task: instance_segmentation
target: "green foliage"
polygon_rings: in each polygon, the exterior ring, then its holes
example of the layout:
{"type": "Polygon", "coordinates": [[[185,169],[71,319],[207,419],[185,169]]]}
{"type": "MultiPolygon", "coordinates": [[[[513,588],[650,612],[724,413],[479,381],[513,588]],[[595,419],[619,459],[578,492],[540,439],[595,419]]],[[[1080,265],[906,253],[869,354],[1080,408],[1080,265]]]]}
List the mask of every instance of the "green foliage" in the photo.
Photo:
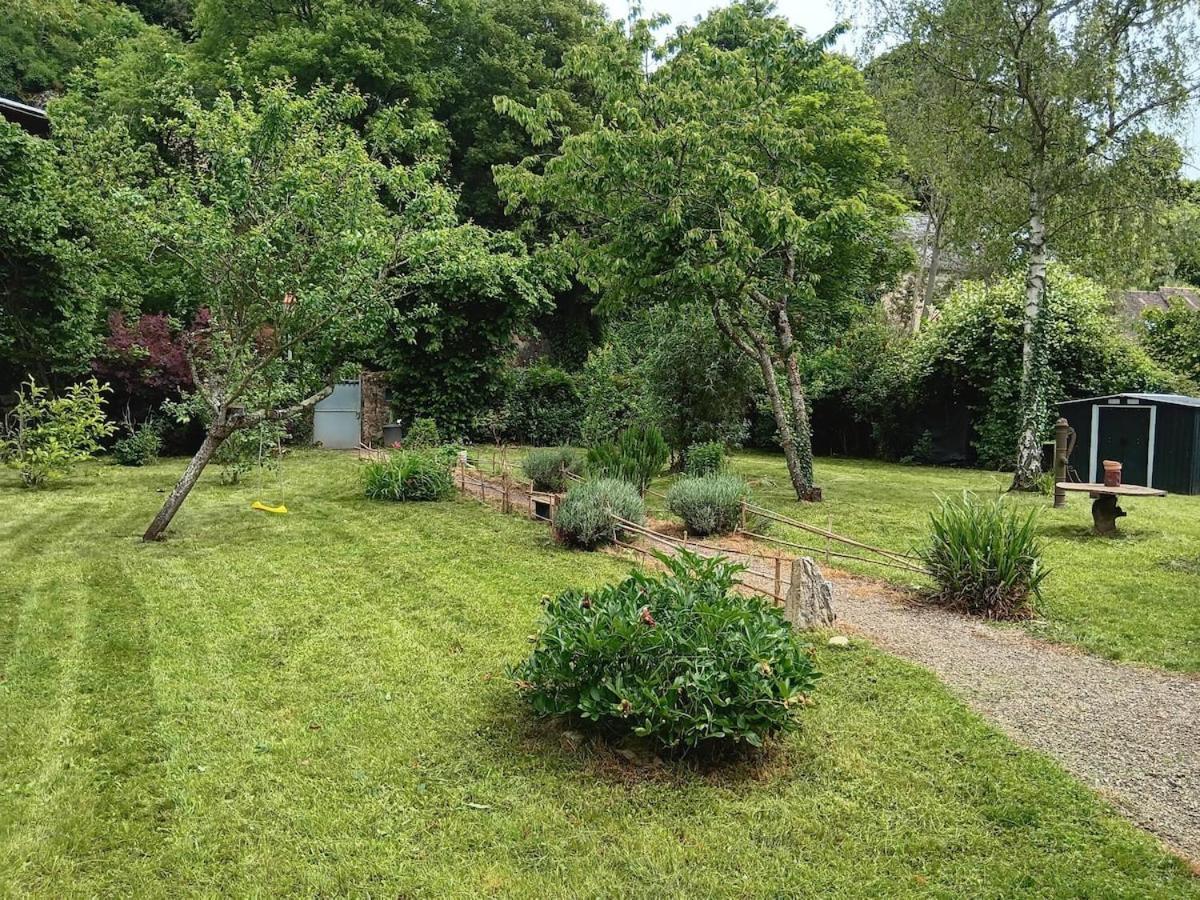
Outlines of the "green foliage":
{"type": "Polygon", "coordinates": [[[563,493],[571,482],[566,473],[579,474],[585,465],[583,455],[577,450],[567,447],[540,448],[530,451],[522,461],[522,470],[536,490],[563,493]]]}
{"type": "Polygon", "coordinates": [[[98,255],[80,235],[88,231],[87,218],[81,209],[87,189],[70,181],[63,172],[61,157],[53,143],[27,135],[17,126],[0,119],[0,355],[0,392],[14,389],[26,372],[37,372],[43,380],[78,377],[87,371],[87,364],[99,348],[104,302],[111,300],[97,274],[98,255]]]}
{"type": "Polygon", "coordinates": [[[580,429],[581,440],[589,446],[614,441],[621,432],[641,420],[645,403],[644,394],[651,387],[641,373],[635,370],[628,342],[616,339],[591,350],[582,371],[584,413],[580,429]]]}
{"type": "MultiPolygon", "coordinates": [[[[1021,426],[1020,380],[1025,294],[1024,277],[1013,275],[989,285],[976,282],[963,283],[943,304],[940,316],[918,335],[906,352],[910,397],[918,411],[942,403],[967,405],[973,413],[979,463],[989,468],[1012,466],[1016,439],[1021,426]]],[[[1114,326],[1105,289],[1058,266],[1050,266],[1044,307],[1040,320],[1040,354],[1045,371],[1042,378],[1049,411],[1041,426],[1045,434],[1052,423],[1054,404],[1062,400],[1125,391],[1170,389],[1179,379],[1154,364],[1147,354],[1114,326]]]]}
{"type": "Polygon", "coordinates": [[[61,92],[75,66],[87,65],[119,39],[130,35],[145,27],[136,14],[109,0],[7,0],[0,22],[0,95],[35,103],[41,94],[61,92]]]}
{"type": "Polygon", "coordinates": [[[650,483],[661,471],[669,456],[669,450],[659,430],[655,426],[638,425],[626,429],[618,437],[615,443],[600,444],[588,450],[587,469],[590,476],[621,479],[632,484],[643,496],[650,483]]]}
{"type": "Polygon", "coordinates": [[[1021,511],[1005,503],[1004,499],[983,500],[965,491],[959,499],[945,499],[930,515],[929,541],[919,548],[919,554],[937,584],[933,599],[940,604],[957,611],[999,619],[1022,618],[1032,613],[1031,598],[1041,599],[1040,587],[1048,572],[1042,564],[1042,546],[1037,534],[1037,509],[1021,511]]]}
{"type": "Polygon", "coordinates": [[[749,499],[749,489],[745,481],[739,476],[731,474],[711,474],[697,477],[688,476],[675,481],[668,490],[666,496],[666,508],[683,521],[688,533],[699,536],[729,533],[737,527],[743,502],[749,499]]]}
{"type": "Polygon", "coordinates": [[[0,451],[7,466],[18,471],[25,487],[36,488],[68,472],[75,463],[85,460],[100,449],[99,439],[113,433],[114,427],[104,416],[104,395],[110,389],[93,378],[86,382],[72,385],[59,396],[53,396],[31,377],[18,392],[16,405],[9,417],[7,436],[0,440],[0,451]]]}
{"type": "Polygon", "coordinates": [[[506,399],[508,412],[507,435],[512,441],[540,446],[569,444],[578,439],[582,405],[578,381],[575,376],[559,368],[537,362],[529,367],[513,369],[506,399]]]}
{"type": "Polygon", "coordinates": [[[420,417],[413,420],[404,438],[404,445],[406,449],[427,449],[441,445],[442,439],[435,420],[427,417],[420,417]]]}
{"type": "Polygon", "coordinates": [[[688,447],[684,459],[685,471],[690,476],[697,477],[722,473],[726,466],[725,455],[725,445],[719,441],[709,441],[700,443],[694,443],[688,447]]]}
{"type": "Polygon", "coordinates": [[[112,446],[113,459],[120,465],[135,467],[148,465],[157,461],[162,445],[162,440],[158,427],[153,423],[145,423],[112,446]]]}
{"type": "Polygon", "coordinates": [[[707,559],[685,552],[676,557],[659,556],[668,571],[655,576],[634,571],[626,580],[593,591],[567,590],[546,605],[532,656],[511,673],[538,716],[576,716],[615,732],[649,738],[666,747],[691,749],[714,742],[745,743],[758,748],[770,737],[798,729],[797,713],[805,706],[819,676],[810,657],[778,610],[760,599],[741,596],[733,590],[739,568],[723,558],[707,559]]]}
{"type": "Polygon", "coordinates": [[[265,421],[252,426],[236,430],[226,438],[213,456],[213,461],[220,466],[220,479],[224,485],[237,485],[254,470],[277,470],[280,464],[280,446],[286,434],[286,426],[278,422],[265,421]]]}
{"type": "Polygon", "coordinates": [[[556,534],[565,543],[587,549],[592,549],[609,543],[621,533],[621,528],[611,519],[614,515],[639,525],[645,521],[644,501],[638,491],[627,481],[604,477],[591,477],[587,481],[572,485],[555,511],[554,526],[556,534]]]}
{"type": "MultiPolygon", "coordinates": [[[[776,389],[781,371],[796,370],[800,357],[834,339],[907,260],[892,238],[902,207],[891,182],[893,163],[882,122],[854,65],[813,42],[757,1],[722,8],[658,46],[654,23],[639,19],[625,31],[615,26],[596,44],[570,54],[562,74],[585,81],[599,110],[588,129],[565,128],[550,96],[531,106],[507,98],[496,101],[542,145],[561,137],[559,152],[528,157],[520,167],[496,167],[497,184],[512,208],[527,206],[563,222],[562,246],[572,254],[580,280],[599,293],[607,309],[642,308],[664,302],[695,305],[713,315],[776,389]],[[643,65],[654,54],[661,65],[643,65]]],[[[770,395],[782,445],[794,462],[792,482],[798,496],[809,496],[812,485],[811,442],[804,383],[798,377],[770,395]]],[[[679,451],[695,440],[724,435],[685,433],[671,439],[679,451]]]]}
{"type": "Polygon", "coordinates": [[[1173,298],[1168,301],[1168,309],[1151,309],[1146,311],[1138,324],[1140,341],[1155,362],[1189,380],[1193,386],[1200,385],[1200,311],[1193,308],[1180,299],[1173,298]]]}
{"type": "Polygon", "coordinates": [[[455,452],[453,448],[444,447],[415,450],[389,451],[386,459],[369,462],[360,470],[365,495],[370,499],[398,501],[434,501],[447,499],[454,494],[454,484],[451,470],[455,452]]]}

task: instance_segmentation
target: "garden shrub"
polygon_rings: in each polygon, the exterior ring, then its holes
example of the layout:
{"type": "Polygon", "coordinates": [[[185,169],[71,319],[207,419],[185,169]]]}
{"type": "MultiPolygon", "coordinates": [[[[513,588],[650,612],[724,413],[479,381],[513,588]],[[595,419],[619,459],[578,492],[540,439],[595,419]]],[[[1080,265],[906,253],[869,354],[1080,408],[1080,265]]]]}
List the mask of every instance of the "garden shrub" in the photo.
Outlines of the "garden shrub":
{"type": "Polygon", "coordinates": [[[162,441],[158,428],[150,423],[145,423],[130,434],[113,445],[112,452],[114,460],[120,465],[134,467],[152,464],[157,460],[161,449],[162,441]]]}
{"type": "Polygon", "coordinates": [[[615,441],[620,433],[643,418],[644,394],[648,386],[641,373],[635,369],[630,352],[623,341],[614,341],[591,351],[583,368],[583,402],[584,414],[581,425],[580,439],[589,446],[615,441]]]}
{"type": "Polygon", "coordinates": [[[398,501],[434,501],[449,498],[454,492],[452,469],[454,448],[443,448],[390,451],[385,459],[368,462],[361,471],[365,495],[370,499],[398,501]]]}
{"type": "Polygon", "coordinates": [[[529,451],[522,463],[522,471],[533,483],[535,490],[562,493],[567,489],[570,480],[566,473],[578,474],[583,467],[582,453],[572,448],[564,447],[542,448],[529,451]]]}
{"type": "Polygon", "coordinates": [[[719,473],[725,469],[725,448],[723,443],[719,441],[707,441],[692,444],[688,447],[684,459],[686,473],[691,476],[701,476],[719,473]]]}
{"type": "Polygon", "coordinates": [[[437,425],[434,419],[426,417],[418,417],[413,420],[405,436],[404,443],[405,448],[413,450],[435,448],[443,442],[437,425]]]}
{"type": "Polygon", "coordinates": [[[653,426],[637,425],[622,432],[615,443],[602,444],[590,449],[587,458],[587,469],[591,476],[622,479],[634,485],[640,494],[644,494],[648,486],[661,471],[669,456],[669,450],[659,430],[653,426]]]}
{"type": "Polygon", "coordinates": [[[562,369],[539,363],[513,372],[512,381],[505,402],[508,411],[507,432],[509,438],[515,442],[537,446],[569,445],[578,439],[580,421],[583,415],[583,405],[576,378],[562,369]]]}
{"type": "Polygon", "coordinates": [[[24,485],[33,488],[42,486],[46,481],[64,475],[77,462],[85,460],[100,449],[99,439],[113,434],[114,427],[104,416],[105,395],[109,390],[108,386],[99,384],[95,378],[70,386],[61,396],[53,396],[31,377],[18,391],[16,405],[9,417],[10,425],[7,435],[0,442],[0,454],[8,466],[18,472],[24,485]]]}
{"type": "Polygon", "coordinates": [[[689,476],[678,480],[667,490],[666,503],[668,510],[682,520],[689,533],[696,535],[723,534],[733,531],[738,525],[743,501],[749,497],[749,490],[745,481],[738,476],[730,474],[715,474],[696,477],[689,476]]]}
{"type": "Polygon", "coordinates": [[[591,549],[611,542],[620,532],[611,519],[613,515],[641,525],[645,519],[644,503],[636,488],[627,481],[610,478],[595,478],[571,487],[555,512],[554,525],[556,533],[563,542],[587,549],[591,549]]]}
{"type": "Polygon", "coordinates": [[[759,748],[770,735],[793,731],[819,674],[780,611],[762,599],[742,596],[732,590],[738,568],[723,558],[706,559],[684,551],[676,557],[659,556],[668,571],[654,576],[634,571],[626,580],[588,592],[572,588],[547,603],[532,655],[512,672],[522,693],[540,716],[577,716],[617,733],[647,737],[669,748],[689,749],[716,743],[745,743],[759,748]]]}
{"type": "Polygon", "coordinates": [[[1042,563],[1042,545],[1036,533],[1037,512],[1034,508],[1023,514],[1002,499],[984,500],[965,492],[961,498],[943,500],[930,517],[931,529],[929,541],[919,549],[919,555],[937,584],[932,598],[940,604],[957,611],[998,619],[1020,618],[1032,613],[1031,599],[1040,599],[1040,586],[1047,573],[1042,563]]]}

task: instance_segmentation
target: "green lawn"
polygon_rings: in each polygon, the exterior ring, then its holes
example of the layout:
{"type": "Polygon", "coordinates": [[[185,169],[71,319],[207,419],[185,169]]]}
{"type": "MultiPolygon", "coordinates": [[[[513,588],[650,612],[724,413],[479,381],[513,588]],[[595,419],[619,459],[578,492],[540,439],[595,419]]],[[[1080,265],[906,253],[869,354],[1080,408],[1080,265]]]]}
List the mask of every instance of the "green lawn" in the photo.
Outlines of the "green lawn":
{"type": "MultiPolygon", "coordinates": [[[[533,724],[502,675],[526,650],[542,593],[619,576],[624,567],[607,556],[571,553],[551,547],[544,529],[465,500],[429,505],[387,505],[360,500],[350,457],[308,452],[288,461],[283,498],[292,513],[283,518],[250,512],[254,488],[226,488],[207,476],[180,515],[170,543],[143,547],[136,538],[183,463],[174,460],[142,471],[92,465],[52,491],[24,493],[9,472],[0,476],[0,895],[85,896],[353,894],[387,896],[698,896],[871,895],[1200,897],[1186,869],[1045,758],[1019,749],[964,708],[930,675],[868,648],[818,652],[825,678],[802,733],[786,741],[765,763],[713,773],[673,763],[641,773],[602,745],[569,750],[552,727],[533,724]]],[[[835,498],[842,484],[825,465],[825,483],[835,498]]]]}
{"type": "MultiPolygon", "coordinates": [[[[1100,538],[1091,534],[1090,498],[1071,494],[1064,509],[1054,510],[1049,496],[1013,496],[1011,501],[1038,509],[1050,572],[1038,618],[1027,626],[1049,639],[1076,644],[1103,656],[1184,671],[1200,671],[1200,497],[1172,496],[1162,499],[1121,499],[1129,517],[1120,520],[1118,538],[1100,538]]],[[[1007,489],[1010,477],[1002,473],[893,464],[874,461],[819,458],[815,473],[827,499],[821,504],[797,504],[790,488],[782,456],[760,453],[738,453],[732,461],[733,468],[755,482],[756,502],[789,516],[824,527],[832,520],[834,531],[890,549],[909,550],[925,537],[929,512],[941,496],[952,496],[965,490],[994,495],[1007,489]]],[[[841,568],[906,582],[905,573],[839,560],[841,568]]],[[[778,528],[776,534],[798,539],[801,533],[778,528]]]]}

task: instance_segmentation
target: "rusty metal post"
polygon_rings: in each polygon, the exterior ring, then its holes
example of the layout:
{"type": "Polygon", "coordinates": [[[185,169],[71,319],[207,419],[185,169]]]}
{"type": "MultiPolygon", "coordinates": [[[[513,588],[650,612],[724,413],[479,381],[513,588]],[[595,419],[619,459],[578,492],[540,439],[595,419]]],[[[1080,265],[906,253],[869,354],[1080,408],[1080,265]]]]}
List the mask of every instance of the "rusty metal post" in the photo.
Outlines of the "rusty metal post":
{"type": "Polygon", "coordinates": [[[1056,486],[1061,482],[1066,482],[1069,451],[1069,438],[1073,431],[1066,419],[1060,417],[1054,425],[1055,441],[1053,476],[1055,484],[1053,499],[1053,508],[1063,508],[1066,504],[1067,492],[1056,486]]]}

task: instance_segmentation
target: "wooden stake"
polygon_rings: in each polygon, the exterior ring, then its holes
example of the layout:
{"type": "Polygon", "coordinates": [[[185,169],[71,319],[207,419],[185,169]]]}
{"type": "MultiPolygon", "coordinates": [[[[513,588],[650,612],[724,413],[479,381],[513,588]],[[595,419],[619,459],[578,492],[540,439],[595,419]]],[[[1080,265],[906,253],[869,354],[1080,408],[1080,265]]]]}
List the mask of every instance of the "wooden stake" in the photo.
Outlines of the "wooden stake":
{"type": "Polygon", "coordinates": [[[781,596],[781,558],[776,555],[774,562],[774,592],[777,597],[781,596]]]}

